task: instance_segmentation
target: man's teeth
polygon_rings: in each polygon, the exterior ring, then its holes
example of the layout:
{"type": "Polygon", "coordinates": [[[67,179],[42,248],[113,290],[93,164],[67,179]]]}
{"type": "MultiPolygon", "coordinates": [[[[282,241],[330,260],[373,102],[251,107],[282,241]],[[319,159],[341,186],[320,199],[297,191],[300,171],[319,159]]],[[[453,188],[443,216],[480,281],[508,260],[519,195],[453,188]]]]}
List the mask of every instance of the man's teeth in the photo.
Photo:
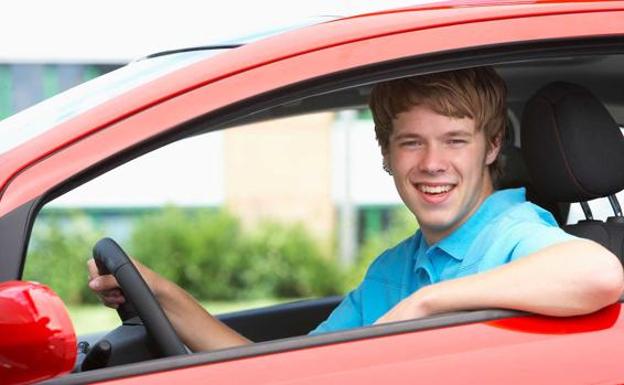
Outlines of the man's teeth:
{"type": "Polygon", "coordinates": [[[422,192],[430,194],[437,194],[447,192],[454,186],[450,185],[429,186],[425,185],[419,185],[419,188],[422,192]]]}

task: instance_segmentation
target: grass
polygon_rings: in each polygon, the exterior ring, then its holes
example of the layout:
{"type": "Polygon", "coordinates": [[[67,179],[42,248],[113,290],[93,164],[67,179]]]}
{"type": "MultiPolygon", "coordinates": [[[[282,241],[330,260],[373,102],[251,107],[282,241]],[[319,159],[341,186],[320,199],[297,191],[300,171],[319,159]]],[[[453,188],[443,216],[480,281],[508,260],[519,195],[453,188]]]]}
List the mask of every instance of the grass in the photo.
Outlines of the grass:
{"type": "MultiPolygon", "coordinates": [[[[92,333],[111,330],[120,325],[120,320],[115,310],[106,307],[102,305],[82,305],[78,306],[68,306],[68,310],[74,326],[77,335],[92,333]]],[[[294,299],[264,299],[240,301],[232,301],[226,302],[214,301],[202,302],[202,306],[207,310],[213,314],[218,314],[267,306],[279,303],[292,301],[294,299]]]]}

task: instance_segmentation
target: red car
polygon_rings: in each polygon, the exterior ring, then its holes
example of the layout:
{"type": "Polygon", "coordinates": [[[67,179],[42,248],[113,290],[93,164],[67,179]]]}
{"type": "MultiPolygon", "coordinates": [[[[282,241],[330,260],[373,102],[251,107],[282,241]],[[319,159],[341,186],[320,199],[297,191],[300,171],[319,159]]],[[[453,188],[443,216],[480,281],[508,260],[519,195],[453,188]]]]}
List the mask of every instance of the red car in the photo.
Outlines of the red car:
{"type": "MultiPolygon", "coordinates": [[[[474,66],[493,65],[508,83],[511,126],[518,136],[523,129],[519,123],[526,101],[542,86],[553,81],[566,81],[586,86],[603,102],[616,122],[624,122],[624,1],[553,2],[539,1],[456,1],[356,16],[318,24],[239,46],[185,50],[150,56],[0,123],[0,133],[21,131],[25,134],[0,149],[0,346],[0,384],[28,383],[47,379],[48,384],[108,383],[113,384],[197,384],[201,383],[310,384],[516,383],[623,384],[624,326],[619,302],[586,317],[554,318],[496,309],[445,314],[423,319],[313,336],[304,335],[329,314],[339,298],[312,300],[225,315],[222,320],[257,343],[249,346],[188,355],[148,292],[137,291],[132,299],[147,329],[130,321],[107,336],[108,345],[91,341],[76,353],[76,337],[60,300],[41,285],[20,281],[32,227],[42,205],[107,171],[166,144],[202,133],[248,123],[318,111],[365,106],[370,84],[387,79],[474,66]]],[[[125,289],[141,282],[129,271],[125,289]]],[[[521,179],[521,170],[510,170],[511,179],[521,179]]],[[[122,262],[110,262],[109,269],[115,270],[122,262]]]]}

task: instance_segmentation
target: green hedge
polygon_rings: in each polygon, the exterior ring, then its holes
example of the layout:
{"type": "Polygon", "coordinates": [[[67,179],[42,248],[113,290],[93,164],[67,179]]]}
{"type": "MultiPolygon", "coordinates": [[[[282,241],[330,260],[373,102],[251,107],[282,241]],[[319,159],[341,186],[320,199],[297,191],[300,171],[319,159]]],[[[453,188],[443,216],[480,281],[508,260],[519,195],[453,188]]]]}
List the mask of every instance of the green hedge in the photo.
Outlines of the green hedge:
{"type": "Polygon", "coordinates": [[[269,297],[295,297],[318,296],[341,293],[343,289],[341,285],[344,281],[338,267],[322,254],[317,244],[301,226],[280,224],[268,222],[259,225],[254,232],[245,232],[236,218],[227,212],[207,209],[186,214],[176,207],[170,207],[161,213],[143,218],[136,226],[128,249],[143,262],[166,277],[175,281],[199,299],[212,300],[243,299],[269,297]]]}
{"type": "Polygon", "coordinates": [[[96,302],[96,298],[87,287],[86,283],[88,279],[86,265],[86,261],[90,258],[92,246],[104,235],[95,230],[90,219],[79,211],[73,211],[68,214],[51,215],[38,219],[34,226],[23,276],[24,279],[42,282],[54,289],[59,296],[67,303],[72,304],[77,303],[96,302]]]}
{"type": "Polygon", "coordinates": [[[286,225],[269,222],[264,222],[250,236],[241,255],[253,264],[252,268],[245,272],[246,281],[257,291],[257,294],[269,293],[275,296],[288,298],[336,295],[344,292],[344,274],[338,266],[335,258],[330,258],[322,253],[317,243],[312,239],[301,225],[286,225]]]}
{"type": "MultiPolygon", "coordinates": [[[[129,253],[154,270],[177,283],[200,300],[217,300],[308,297],[338,294],[344,291],[344,274],[330,258],[322,253],[316,242],[301,225],[287,225],[270,222],[262,223],[252,232],[243,230],[237,218],[226,212],[214,209],[196,209],[190,211],[175,207],[168,207],[160,211],[140,217],[135,223],[129,240],[122,245],[129,253]]],[[[60,213],[38,221],[33,230],[25,271],[24,279],[39,281],[49,285],[69,304],[96,302],[96,298],[87,288],[86,262],[96,241],[104,235],[95,231],[90,218],[75,211],[68,218],[60,213]]]]}
{"type": "Polygon", "coordinates": [[[240,243],[244,235],[237,220],[228,214],[208,209],[199,209],[191,213],[187,213],[176,207],[168,207],[163,211],[140,219],[136,224],[128,246],[128,251],[142,262],[165,277],[174,281],[200,299],[217,298],[222,299],[234,297],[240,287],[233,284],[237,269],[246,269],[245,262],[240,255],[240,243]]]}

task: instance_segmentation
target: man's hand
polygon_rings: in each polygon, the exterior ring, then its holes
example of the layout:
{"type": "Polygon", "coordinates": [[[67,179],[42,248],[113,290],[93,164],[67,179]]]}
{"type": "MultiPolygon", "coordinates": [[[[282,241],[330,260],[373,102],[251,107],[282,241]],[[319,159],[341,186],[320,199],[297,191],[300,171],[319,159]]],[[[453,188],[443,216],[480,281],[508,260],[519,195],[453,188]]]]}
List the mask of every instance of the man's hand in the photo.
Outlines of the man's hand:
{"type": "MultiPolygon", "coordinates": [[[[252,342],[247,339],[212,316],[189,294],[174,283],[166,279],[135,260],[131,258],[131,260],[152,291],[183,342],[194,351],[203,351],[243,345],[252,342]]],[[[100,275],[94,260],[90,259],[87,264],[89,273],[89,286],[101,299],[104,305],[115,308],[126,301],[115,278],[110,274],[100,275]]]]}
{"type": "MultiPolygon", "coordinates": [[[[107,306],[115,309],[125,302],[125,298],[120,289],[117,281],[112,274],[100,275],[95,262],[94,259],[89,259],[87,263],[89,279],[88,285],[90,289],[96,293],[103,303],[107,306]]],[[[131,260],[156,297],[155,283],[158,279],[156,274],[145,266],[133,259],[131,260]]]]}

